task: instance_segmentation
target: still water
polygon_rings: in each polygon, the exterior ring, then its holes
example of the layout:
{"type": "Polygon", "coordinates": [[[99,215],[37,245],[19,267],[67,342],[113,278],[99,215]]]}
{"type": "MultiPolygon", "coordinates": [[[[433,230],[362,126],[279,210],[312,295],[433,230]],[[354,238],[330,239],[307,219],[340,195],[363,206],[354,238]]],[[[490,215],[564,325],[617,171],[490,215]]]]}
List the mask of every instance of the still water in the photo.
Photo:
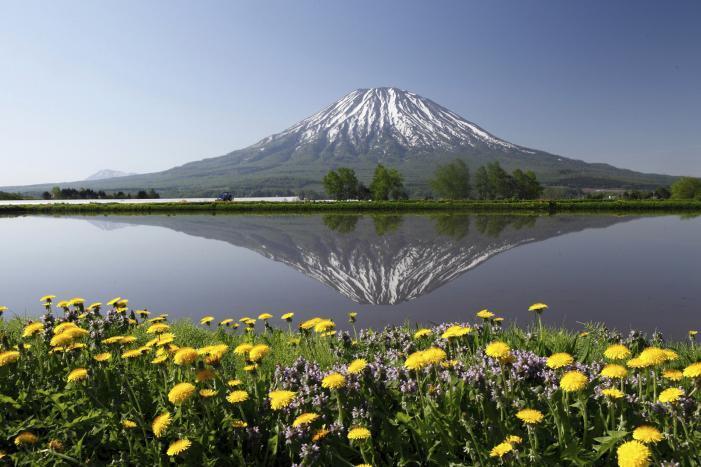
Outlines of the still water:
{"type": "Polygon", "coordinates": [[[52,293],[64,299],[79,295],[90,301],[105,301],[117,295],[130,299],[130,306],[196,319],[208,313],[220,318],[295,311],[297,320],[319,315],[344,323],[349,310],[359,312],[359,325],[376,327],[404,321],[426,323],[472,319],[476,311],[486,307],[511,321],[529,323],[528,305],[539,300],[551,305],[544,318],[547,323],[581,330],[583,322],[601,322],[618,329],[660,330],[670,337],[681,337],[690,329],[701,328],[701,217],[662,216],[648,217],[597,215],[516,216],[509,215],[266,215],[84,216],[58,217],[36,216],[0,218],[0,303],[19,315],[35,316],[42,312],[38,297],[52,293]]]}

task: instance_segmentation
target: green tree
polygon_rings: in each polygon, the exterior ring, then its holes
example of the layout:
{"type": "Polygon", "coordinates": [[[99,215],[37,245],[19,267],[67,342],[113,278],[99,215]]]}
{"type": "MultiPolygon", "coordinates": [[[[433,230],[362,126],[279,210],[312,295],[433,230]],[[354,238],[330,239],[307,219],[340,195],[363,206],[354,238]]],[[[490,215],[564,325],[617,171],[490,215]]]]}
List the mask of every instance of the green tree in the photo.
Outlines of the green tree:
{"type": "Polygon", "coordinates": [[[505,199],[513,197],[514,193],[514,188],[513,179],[500,165],[498,161],[490,163],[486,167],[489,182],[495,198],[500,199],[505,199]]]}
{"type": "Polygon", "coordinates": [[[323,180],[323,184],[326,192],[333,198],[337,200],[341,200],[354,199],[358,197],[359,189],[361,185],[358,180],[354,171],[349,168],[341,167],[336,171],[332,170],[327,173],[323,180]]]}
{"type": "Polygon", "coordinates": [[[361,216],[357,215],[337,214],[323,215],[323,222],[329,229],[344,234],[354,232],[357,223],[361,216]]]}
{"type": "Polygon", "coordinates": [[[517,168],[512,175],[514,190],[513,195],[519,199],[536,199],[543,193],[543,188],[538,181],[534,172],[530,171],[524,172],[517,168]]]}
{"type": "Polygon", "coordinates": [[[387,169],[382,164],[378,164],[375,170],[372,182],[369,188],[372,195],[372,199],[376,201],[393,199],[394,200],[403,199],[407,197],[403,184],[403,179],[400,173],[395,169],[387,169]]]}
{"type": "Polygon", "coordinates": [[[671,185],[671,197],[674,199],[688,199],[701,198],[701,179],[690,177],[681,177],[671,185]]]}
{"type": "Polygon", "coordinates": [[[54,186],[53,188],[52,186],[51,194],[53,199],[60,199],[62,196],[62,192],[60,187],[58,186],[54,186]]]}
{"type": "Polygon", "coordinates": [[[493,189],[490,184],[489,177],[486,169],[484,166],[480,166],[476,172],[475,177],[475,186],[477,193],[478,198],[483,200],[490,199],[494,198],[493,189]]]}
{"type": "Polygon", "coordinates": [[[436,170],[433,178],[430,182],[431,187],[440,197],[450,199],[465,199],[469,198],[471,189],[470,182],[470,174],[468,166],[461,160],[457,159],[451,163],[439,166],[436,170]]]}

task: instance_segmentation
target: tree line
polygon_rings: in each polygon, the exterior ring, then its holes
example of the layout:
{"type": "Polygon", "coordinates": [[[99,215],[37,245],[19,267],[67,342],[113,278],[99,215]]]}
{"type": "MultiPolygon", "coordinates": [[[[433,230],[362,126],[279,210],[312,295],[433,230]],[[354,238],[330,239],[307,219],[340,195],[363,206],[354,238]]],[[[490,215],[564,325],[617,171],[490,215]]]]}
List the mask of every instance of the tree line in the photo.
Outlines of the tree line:
{"type": "Polygon", "coordinates": [[[42,193],[42,198],[46,200],[55,199],[65,200],[80,199],[159,199],[160,195],[153,189],[147,190],[140,190],[134,194],[120,191],[112,193],[107,193],[101,190],[97,191],[87,188],[73,189],[75,188],[61,188],[55,185],[50,192],[46,191],[42,193]]]}
{"type": "MultiPolygon", "coordinates": [[[[474,178],[474,190],[471,181],[470,170],[464,161],[457,159],[451,163],[439,166],[430,182],[433,192],[439,197],[445,199],[468,199],[472,198],[488,200],[501,199],[536,199],[542,194],[543,188],[532,171],[523,172],[519,168],[510,174],[503,169],[497,161],[478,168],[474,178]]],[[[331,198],[338,200],[358,199],[363,200],[399,200],[408,198],[403,182],[403,176],[395,169],[378,164],[375,170],[369,187],[359,181],[354,170],[346,167],[330,170],[323,179],[323,185],[326,192],[331,198]]]]}

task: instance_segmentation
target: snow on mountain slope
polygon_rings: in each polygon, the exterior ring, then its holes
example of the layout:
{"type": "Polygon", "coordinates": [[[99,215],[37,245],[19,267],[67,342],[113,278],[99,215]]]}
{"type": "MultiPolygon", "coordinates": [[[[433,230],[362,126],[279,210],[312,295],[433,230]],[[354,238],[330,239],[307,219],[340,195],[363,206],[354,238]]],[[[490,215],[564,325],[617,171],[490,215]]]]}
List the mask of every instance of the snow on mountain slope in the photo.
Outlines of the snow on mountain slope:
{"type": "Polygon", "coordinates": [[[131,176],[136,174],[116,170],[108,169],[103,169],[93,174],[85,179],[87,181],[101,180],[106,179],[113,178],[131,176]]]}
{"type": "Polygon", "coordinates": [[[320,143],[330,145],[343,142],[362,152],[389,140],[406,149],[453,150],[463,147],[475,147],[481,145],[494,149],[532,152],[494,136],[453,112],[428,99],[411,92],[391,87],[354,90],[335,103],[282,132],[264,139],[254,146],[264,147],[270,143],[293,137],[300,148],[307,144],[320,143]]]}

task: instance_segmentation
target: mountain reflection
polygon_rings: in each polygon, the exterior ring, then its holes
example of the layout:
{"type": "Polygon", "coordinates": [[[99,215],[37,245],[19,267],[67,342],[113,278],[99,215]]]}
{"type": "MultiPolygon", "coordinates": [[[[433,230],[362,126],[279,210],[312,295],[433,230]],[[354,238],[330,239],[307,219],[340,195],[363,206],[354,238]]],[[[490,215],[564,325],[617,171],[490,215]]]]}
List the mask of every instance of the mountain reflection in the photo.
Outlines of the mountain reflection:
{"type": "Polygon", "coordinates": [[[331,287],[357,303],[382,304],[391,305],[411,300],[439,288],[500,253],[522,245],[589,228],[603,228],[632,218],[605,216],[468,215],[460,214],[408,215],[382,214],[362,215],[335,214],[322,216],[299,215],[277,216],[210,215],[144,216],[111,216],[89,221],[99,223],[100,228],[109,228],[104,224],[159,226],[202,238],[219,240],[254,251],[267,258],[287,265],[331,287]]]}

